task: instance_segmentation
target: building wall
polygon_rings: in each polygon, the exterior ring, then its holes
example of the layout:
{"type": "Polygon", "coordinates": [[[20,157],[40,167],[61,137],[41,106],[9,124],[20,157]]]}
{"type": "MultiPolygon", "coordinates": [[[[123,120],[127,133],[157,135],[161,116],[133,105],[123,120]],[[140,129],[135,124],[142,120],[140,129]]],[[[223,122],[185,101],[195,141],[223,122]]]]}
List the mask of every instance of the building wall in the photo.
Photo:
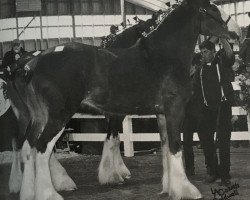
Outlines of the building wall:
{"type": "MultiPolygon", "coordinates": [[[[18,33],[20,34],[27,25],[28,23],[29,25],[21,35],[19,39],[23,40],[23,44],[26,50],[32,51],[41,49],[41,33],[40,24],[42,27],[42,37],[43,35],[42,49],[45,49],[54,45],[61,43],[72,41],[73,37],[73,31],[75,31],[76,38],[74,40],[88,44],[95,45],[100,45],[101,40],[100,37],[109,34],[109,29],[112,24],[119,25],[120,31],[123,27],[119,24],[122,22],[122,18],[120,14],[120,0],[42,0],[42,9],[41,13],[42,17],[40,22],[40,12],[23,12],[15,13],[15,0],[0,0],[0,60],[4,54],[10,47],[11,41],[16,38],[18,33]],[[73,28],[73,15],[75,20],[75,25],[73,28]],[[17,34],[17,22],[19,28],[17,34]],[[16,19],[16,14],[18,18],[18,23],[16,19]]],[[[146,19],[151,16],[153,12],[127,2],[125,4],[125,10],[131,23],[135,21],[132,18],[136,15],[140,15],[139,18],[146,19]]]]}
{"type": "MultiPolygon", "coordinates": [[[[101,40],[100,37],[109,34],[109,29],[112,24],[119,25],[119,29],[122,30],[122,26],[119,24],[122,22],[122,18],[120,14],[120,0],[42,0],[41,22],[39,12],[22,12],[16,13],[15,0],[0,0],[0,59],[3,57],[4,53],[10,49],[11,41],[17,37],[17,24],[16,15],[18,18],[18,31],[19,35],[23,31],[20,37],[26,50],[31,51],[45,49],[58,44],[68,42],[73,40],[73,32],[75,31],[76,36],[75,40],[81,42],[92,45],[99,45],[101,40]],[[42,26],[42,31],[43,41],[41,46],[41,31],[40,26],[42,26]],[[73,26],[73,16],[75,20],[75,26],[73,26]],[[23,30],[27,25],[29,24],[28,28],[24,31],[23,30]]],[[[234,18],[242,28],[244,28],[249,25],[250,20],[246,13],[250,11],[250,0],[234,3],[227,3],[220,6],[223,10],[234,18]]],[[[136,15],[145,20],[151,16],[152,12],[148,10],[132,4],[125,2],[125,11],[127,15],[127,19],[133,24],[135,20],[131,19],[136,15]]]]}

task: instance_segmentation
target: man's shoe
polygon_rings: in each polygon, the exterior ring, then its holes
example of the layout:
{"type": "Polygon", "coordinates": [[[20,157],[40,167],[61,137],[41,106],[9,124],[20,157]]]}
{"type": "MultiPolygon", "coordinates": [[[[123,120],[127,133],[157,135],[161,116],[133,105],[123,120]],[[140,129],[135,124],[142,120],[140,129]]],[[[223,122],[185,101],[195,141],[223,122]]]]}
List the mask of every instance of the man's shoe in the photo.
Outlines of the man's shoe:
{"type": "Polygon", "coordinates": [[[219,184],[220,186],[224,186],[229,187],[231,184],[231,180],[229,179],[221,179],[221,182],[219,184]]]}
{"type": "Polygon", "coordinates": [[[219,178],[215,175],[210,175],[205,179],[205,183],[213,183],[219,178]]]}

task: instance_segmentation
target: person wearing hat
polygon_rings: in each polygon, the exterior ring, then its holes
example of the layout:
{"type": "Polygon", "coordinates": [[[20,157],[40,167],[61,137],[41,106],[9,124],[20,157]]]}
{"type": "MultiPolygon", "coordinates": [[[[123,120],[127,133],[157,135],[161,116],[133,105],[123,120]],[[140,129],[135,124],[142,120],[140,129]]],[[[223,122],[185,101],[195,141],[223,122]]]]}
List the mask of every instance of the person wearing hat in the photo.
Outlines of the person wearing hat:
{"type": "MultiPolygon", "coordinates": [[[[0,151],[12,150],[11,149],[11,139],[16,135],[16,131],[18,128],[17,120],[15,115],[12,109],[8,108],[4,113],[2,109],[6,107],[7,103],[4,106],[0,107],[0,111],[2,111],[2,115],[0,115],[0,125],[1,129],[0,140],[0,151]]],[[[25,52],[21,45],[20,40],[16,39],[12,42],[12,46],[11,50],[5,53],[2,63],[2,69],[0,69],[0,70],[5,72],[3,77],[0,78],[7,79],[7,75],[11,75],[11,70],[15,62],[20,59],[25,52]]],[[[0,91],[3,95],[0,98],[4,98],[4,101],[1,102],[8,102],[7,87],[5,83],[2,88],[3,91],[0,91]]]]}
{"type": "Polygon", "coordinates": [[[12,64],[16,62],[18,60],[19,60],[22,55],[26,52],[22,47],[21,43],[19,39],[15,39],[14,41],[13,39],[12,45],[12,49],[10,51],[6,52],[3,58],[2,64],[2,68],[5,70],[7,70],[10,74],[11,72],[11,68],[12,64]]]}
{"type": "Polygon", "coordinates": [[[234,55],[230,45],[226,39],[220,39],[223,48],[216,53],[215,48],[215,44],[218,39],[213,37],[209,40],[204,41],[199,47],[202,55],[202,65],[194,88],[194,92],[200,94],[201,98],[200,100],[202,105],[201,112],[201,116],[198,128],[199,135],[203,149],[207,166],[209,170],[209,175],[204,182],[209,183],[215,182],[219,177],[221,180],[220,185],[228,186],[231,184],[230,167],[230,142],[232,126],[231,124],[232,114],[231,107],[234,102],[234,91],[231,82],[234,81],[234,74],[231,66],[234,64],[234,55]],[[219,158],[217,158],[216,149],[216,145],[219,149],[219,158]],[[215,145],[214,136],[215,131],[217,135],[217,140],[215,145]]]}
{"type": "MultiPolygon", "coordinates": [[[[250,24],[247,29],[247,32],[246,37],[243,42],[240,48],[239,55],[239,57],[242,61],[245,67],[247,72],[249,73],[250,71],[250,24]]],[[[250,11],[248,14],[248,15],[250,19],[250,11]]]]}

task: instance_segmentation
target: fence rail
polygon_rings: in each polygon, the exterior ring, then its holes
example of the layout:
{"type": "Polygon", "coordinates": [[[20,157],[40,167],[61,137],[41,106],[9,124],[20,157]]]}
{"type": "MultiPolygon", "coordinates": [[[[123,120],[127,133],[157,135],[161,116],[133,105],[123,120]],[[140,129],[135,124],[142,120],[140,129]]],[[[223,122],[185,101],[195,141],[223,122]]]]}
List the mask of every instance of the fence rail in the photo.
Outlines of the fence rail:
{"type": "MultiPolygon", "coordinates": [[[[136,142],[149,142],[160,141],[160,138],[159,133],[133,133],[132,119],[143,119],[156,118],[156,116],[154,115],[127,115],[124,120],[123,123],[123,133],[120,134],[120,140],[125,143],[124,144],[124,154],[126,157],[130,157],[134,156],[134,147],[133,143],[136,142]]],[[[232,107],[232,114],[235,115],[247,115],[247,117],[248,131],[246,131],[232,132],[231,140],[250,140],[250,132],[249,134],[250,126],[250,117],[244,109],[240,107],[232,107]]],[[[69,141],[104,141],[106,138],[106,133],[71,133],[69,136],[69,141]]],[[[85,115],[80,113],[76,113],[73,117],[75,119],[99,119],[106,118],[102,115],[85,115]]],[[[199,139],[197,133],[194,133],[193,140],[195,141],[199,141],[199,139]]]]}

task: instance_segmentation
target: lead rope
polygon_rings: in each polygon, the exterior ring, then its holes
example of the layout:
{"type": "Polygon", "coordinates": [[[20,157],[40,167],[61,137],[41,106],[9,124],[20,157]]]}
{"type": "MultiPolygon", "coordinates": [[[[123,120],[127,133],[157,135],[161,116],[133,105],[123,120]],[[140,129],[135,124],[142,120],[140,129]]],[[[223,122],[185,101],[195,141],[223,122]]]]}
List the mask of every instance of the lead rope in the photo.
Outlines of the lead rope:
{"type": "Polygon", "coordinates": [[[201,88],[204,102],[205,105],[208,106],[207,100],[206,100],[204,92],[203,81],[202,75],[203,69],[203,65],[201,68],[200,74],[201,88]]]}
{"type": "Polygon", "coordinates": [[[225,96],[223,88],[221,84],[221,78],[218,64],[216,64],[217,72],[220,85],[221,89],[221,96],[222,94],[221,98],[221,102],[224,101],[228,100],[227,99],[225,96]]]}

